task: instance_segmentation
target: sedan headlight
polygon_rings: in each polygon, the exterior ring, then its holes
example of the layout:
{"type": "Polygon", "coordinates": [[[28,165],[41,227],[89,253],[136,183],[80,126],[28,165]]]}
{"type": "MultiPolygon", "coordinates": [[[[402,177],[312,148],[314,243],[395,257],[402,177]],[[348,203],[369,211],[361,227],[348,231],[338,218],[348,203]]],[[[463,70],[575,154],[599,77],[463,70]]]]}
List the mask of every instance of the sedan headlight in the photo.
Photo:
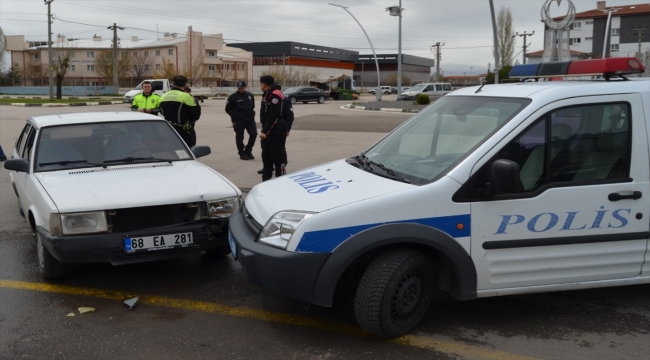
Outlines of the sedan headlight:
{"type": "Polygon", "coordinates": [[[211,218],[227,218],[239,210],[241,200],[239,196],[217,200],[211,201],[206,201],[206,214],[211,218]]]}
{"type": "Polygon", "coordinates": [[[65,214],[61,214],[61,226],[63,235],[85,234],[90,233],[108,232],[108,225],[105,211],[98,211],[96,212],[71,213],[65,214]]]}
{"type": "Polygon", "coordinates": [[[310,212],[288,211],[283,211],[275,214],[266,224],[262,230],[260,235],[259,242],[272,246],[284,249],[286,249],[289,241],[295,231],[302,222],[305,219],[315,214],[310,212]]]}

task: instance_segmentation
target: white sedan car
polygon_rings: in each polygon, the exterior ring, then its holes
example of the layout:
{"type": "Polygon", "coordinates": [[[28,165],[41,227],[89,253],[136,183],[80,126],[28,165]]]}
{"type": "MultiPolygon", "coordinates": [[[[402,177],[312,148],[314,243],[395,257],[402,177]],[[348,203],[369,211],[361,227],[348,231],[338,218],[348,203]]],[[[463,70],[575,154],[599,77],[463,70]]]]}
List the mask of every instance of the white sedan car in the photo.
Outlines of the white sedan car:
{"type": "Polygon", "coordinates": [[[202,250],[217,256],[224,256],[230,251],[227,239],[228,217],[240,208],[241,191],[218,172],[195,160],[210,153],[210,147],[198,146],[189,149],[168,122],[156,116],[134,112],[101,112],[37,116],[29,118],[4,166],[9,170],[13,187],[17,196],[21,214],[25,216],[36,237],[39,270],[43,278],[56,278],[65,275],[67,263],[107,262],[116,265],[198,255],[202,250]]]}

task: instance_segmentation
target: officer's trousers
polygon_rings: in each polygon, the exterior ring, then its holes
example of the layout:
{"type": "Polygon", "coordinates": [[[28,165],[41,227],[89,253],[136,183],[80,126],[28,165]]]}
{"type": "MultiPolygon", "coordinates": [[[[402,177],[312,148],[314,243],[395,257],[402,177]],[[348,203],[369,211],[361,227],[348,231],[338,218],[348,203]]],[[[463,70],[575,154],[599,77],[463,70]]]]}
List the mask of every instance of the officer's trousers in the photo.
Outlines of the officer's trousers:
{"type": "Polygon", "coordinates": [[[233,127],[236,134],[235,140],[239,156],[244,155],[251,153],[256,140],[257,134],[257,130],[255,120],[251,119],[251,120],[239,121],[233,122],[233,127]],[[248,141],[246,145],[244,145],[244,134],[245,130],[248,133],[249,137],[248,141]]]}
{"type": "Polygon", "coordinates": [[[271,179],[275,168],[275,177],[283,175],[284,164],[286,164],[285,146],[286,142],[286,131],[280,131],[280,129],[273,129],[268,135],[266,139],[261,140],[262,154],[263,167],[262,180],[265,181],[271,179]]]}

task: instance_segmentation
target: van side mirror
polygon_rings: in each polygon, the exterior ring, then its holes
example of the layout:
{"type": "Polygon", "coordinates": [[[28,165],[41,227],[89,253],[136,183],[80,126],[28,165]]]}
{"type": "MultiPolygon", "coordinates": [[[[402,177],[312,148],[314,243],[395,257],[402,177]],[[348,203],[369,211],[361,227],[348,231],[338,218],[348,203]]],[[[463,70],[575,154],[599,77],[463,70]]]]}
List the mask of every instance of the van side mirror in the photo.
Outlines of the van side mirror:
{"type": "Polygon", "coordinates": [[[513,161],[505,159],[498,159],[492,164],[491,175],[492,181],[490,185],[492,191],[497,194],[501,194],[518,193],[522,191],[522,187],[520,177],[520,172],[519,165],[513,161]]]}
{"type": "Polygon", "coordinates": [[[14,159],[10,160],[6,160],[4,164],[4,168],[8,170],[13,170],[13,171],[29,173],[29,163],[24,159],[14,159]]]}
{"type": "Polygon", "coordinates": [[[192,147],[191,150],[195,157],[198,158],[211,154],[211,148],[208,146],[201,146],[197,145],[197,146],[192,147]]]}

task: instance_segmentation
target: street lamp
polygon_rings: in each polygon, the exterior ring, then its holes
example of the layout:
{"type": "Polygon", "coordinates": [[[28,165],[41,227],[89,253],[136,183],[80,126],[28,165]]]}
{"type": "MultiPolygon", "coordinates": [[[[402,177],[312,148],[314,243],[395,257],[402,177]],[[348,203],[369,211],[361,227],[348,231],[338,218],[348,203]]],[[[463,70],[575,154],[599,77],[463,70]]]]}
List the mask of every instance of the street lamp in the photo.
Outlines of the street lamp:
{"type": "Polygon", "coordinates": [[[402,0],[399,0],[399,6],[392,6],[385,9],[389,12],[390,16],[399,16],[398,46],[398,65],[397,88],[397,99],[399,100],[401,99],[402,85],[402,57],[401,42],[402,34],[401,36],[402,24],[402,13],[405,9],[401,7],[402,0]]]}
{"type": "Polygon", "coordinates": [[[355,20],[362,30],[367,39],[369,43],[373,53],[377,71],[377,77],[376,100],[381,102],[381,95],[382,95],[380,83],[380,72],[377,57],[373,46],[365,30],[360,23],[348,9],[349,8],[338,4],[329,3],[329,5],[339,7],[343,9],[355,20]]]}

